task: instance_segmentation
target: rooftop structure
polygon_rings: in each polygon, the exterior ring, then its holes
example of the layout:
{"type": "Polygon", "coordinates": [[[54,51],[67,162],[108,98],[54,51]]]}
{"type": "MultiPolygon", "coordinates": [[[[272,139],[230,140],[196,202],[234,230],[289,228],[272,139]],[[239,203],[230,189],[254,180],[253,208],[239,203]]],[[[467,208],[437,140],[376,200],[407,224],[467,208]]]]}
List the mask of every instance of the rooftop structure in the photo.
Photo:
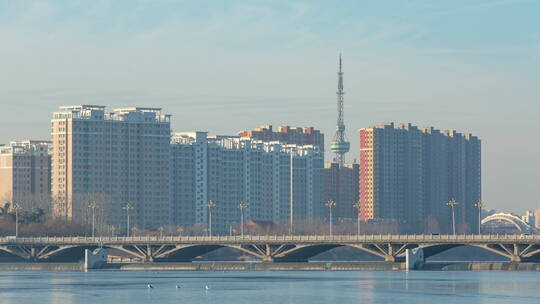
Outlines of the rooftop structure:
{"type": "Polygon", "coordinates": [[[309,145],[317,146],[322,151],[324,151],[324,134],[312,127],[300,127],[280,126],[275,132],[272,125],[265,125],[253,130],[247,130],[239,132],[237,135],[241,137],[246,137],[266,142],[277,141],[286,144],[309,145]]]}
{"type": "Polygon", "coordinates": [[[130,122],[143,123],[170,123],[170,115],[161,113],[161,108],[131,107],[113,109],[111,112],[107,112],[105,106],[89,105],[73,105],[69,106],[60,106],[58,111],[53,113],[53,119],[67,119],[90,120],[109,120],[130,122]]]}

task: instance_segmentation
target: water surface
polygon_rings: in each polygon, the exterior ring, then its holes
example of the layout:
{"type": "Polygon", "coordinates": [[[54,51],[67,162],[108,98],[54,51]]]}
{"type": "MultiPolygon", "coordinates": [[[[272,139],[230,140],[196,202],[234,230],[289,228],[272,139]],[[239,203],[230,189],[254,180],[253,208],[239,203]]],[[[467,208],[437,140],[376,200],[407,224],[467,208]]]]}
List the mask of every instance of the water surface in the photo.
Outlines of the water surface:
{"type": "Polygon", "coordinates": [[[86,273],[76,272],[0,272],[0,304],[53,303],[57,304],[88,303],[98,304],[115,303],[143,304],[154,303],[212,303],[227,304],[252,303],[263,304],[268,303],[277,304],[296,303],[300,304],[331,303],[445,303],[540,303],[540,272],[488,271],[448,271],[444,272],[426,271],[400,272],[401,271],[353,272],[292,271],[288,272],[142,272],[120,271],[94,271],[86,273]],[[205,292],[204,285],[209,285],[209,290],[205,292]],[[147,289],[148,284],[152,285],[154,289],[147,289]],[[175,288],[176,284],[182,285],[180,289],[175,288]]]}

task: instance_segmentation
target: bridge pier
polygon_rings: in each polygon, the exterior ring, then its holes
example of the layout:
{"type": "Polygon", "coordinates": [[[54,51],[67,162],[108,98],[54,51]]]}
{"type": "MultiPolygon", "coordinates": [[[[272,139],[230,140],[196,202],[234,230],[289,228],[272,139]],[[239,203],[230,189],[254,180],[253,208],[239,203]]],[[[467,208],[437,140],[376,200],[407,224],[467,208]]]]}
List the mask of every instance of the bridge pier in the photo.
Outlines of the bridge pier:
{"type": "Polygon", "coordinates": [[[408,270],[412,270],[417,269],[418,265],[420,265],[425,262],[424,253],[422,248],[417,248],[415,249],[406,249],[406,269],[408,270]]]}
{"type": "Polygon", "coordinates": [[[152,246],[148,245],[147,246],[147,247],[145,255],[145,262],[154,262],[154,259],[153,250],[152,246]]]}

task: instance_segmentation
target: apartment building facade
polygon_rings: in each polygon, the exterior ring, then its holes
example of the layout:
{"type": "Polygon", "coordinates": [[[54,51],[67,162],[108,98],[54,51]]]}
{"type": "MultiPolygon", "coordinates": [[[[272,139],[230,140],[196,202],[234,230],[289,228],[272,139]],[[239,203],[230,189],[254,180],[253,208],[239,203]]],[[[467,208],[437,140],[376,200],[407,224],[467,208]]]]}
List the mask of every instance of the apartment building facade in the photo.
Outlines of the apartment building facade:
{"type": "Polygon", "coordinates": [[[88,206],[93,202],[99,202],[99,208],[106,209],[107,222],[117,226],[119,231],[125,230],[128,211],[133,226],[152,229],[170,223],[169,178],[170,115],[162,114],[160,108],[121,108],[108,112],[104,106],[85,105],[61,106],[59,111],[55,112],[51,121],[52,135],[52,190],[53,208],[56,215],[72,220],[83,220],[88,214],[88,206]],[[128,204],[133,207],[130,211],[125,209],[128,204]]]}
{"type": "Polygon", "coordinates": [[[243,210],[245,222],[249,220],[279,223],[288,221],[291,213],[291,183],[293,188],[292,199],[292,213],[295,220],[310,218],[320,216],[324,200],[322,191],[323,171],[323,154],[317,147],[311,146],[286,145],[278,142],[266,142],[232,136],[221,136],[209,137],[205,132],[177,133],[173,135],[171,143],[171,200],[174,207],[175,225],[191,225],[198,224],[208,228],[209,222],[209,213],[212,212],[212,230],[216,233],[225,233],[233,226],[237,226],[240,222],[241,212],[239,206],[240,202],[249,206],[243,210]],[[207,205],[210,200],[216,205],[210,209],[207,205]]]}
{"type": "Polygon", "coordinates": [[[16,204],[24,208],[47,208],[50,198],[51,158],[49,154],[49,148],[51,142],[39,140],[26,140],[22,141],[13,141],[4,146],[0,146],[0,204],[4,205],[5,203],[16,204]]]}
{"type": "Polygon", "coordinates": [[[361,217],[364,221],[376,219],[387,219],[403,221],[416,225],[417,229],[430,232],[449,232],[451,228],[451,208],[446,204],[453,199],[460,203],[456,208],[456,227],[463,233],[477,231],[478,208],[473,205],[481,199],[481,144],[479,139],[471,134],[462,134],[453,130],[441,132],[431,127],[421,129],[410,124],[403,124],[396,126],[392,123],[385,124],[360,130],[360,175],[359,198],[361,206],[361,217]]]}
{"type": "MultiPolygon", "coordinates": [[[[354,163],[345,164],[341,168],[338,163],[325,163],[325,201],[334,201],[336,204],[333,211],[333,220],[337,220],[338,222],[355,221],[358,219],[359,213],[359,209],[354,205],[358,206],[359,196],[359,164],[354,163]]],[[[328,219],[330,213],[326,211],[324,218],[328,219]]]]}

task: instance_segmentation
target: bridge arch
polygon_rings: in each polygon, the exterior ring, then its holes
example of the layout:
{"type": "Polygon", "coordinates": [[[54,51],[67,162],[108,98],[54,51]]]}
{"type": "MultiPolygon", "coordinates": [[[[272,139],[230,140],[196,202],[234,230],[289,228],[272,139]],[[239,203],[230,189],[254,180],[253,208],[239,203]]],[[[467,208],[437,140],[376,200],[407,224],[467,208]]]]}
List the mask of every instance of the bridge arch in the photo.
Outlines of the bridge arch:
{"type": "Polygon", "coordinates": [[[533,233],[535,232],[535,228],[525,222],[520,218],[514,215],[506,213],[497,213],[484,218],[481,222],[481,224],[485,224],[489,222],[499,221],[503,221],[511,224],[519,230],[520,232],[525,233],[533,233]]]}
{"type": "Polygon", "coordinates": [[[284,244],[276,245],[266,244],[242,246],[226,245],[229,247],[234,248],[252,255],[266,262],[308,262],[310,258],[327,251],[340,247],[348,247],[358,249],[378,257],[382,258],[387,262],[399,262],[404,261],[406,249],[416,248],[418,245],[410,244],[395,244],[389,243],[367,244],[354,244],[335,242],[337,243],[305,244],[284,244]]]}
{"type": "Polygon", "coordinates": [[[428,258],[453,248],[466,246],[480,248],[507,258],[513,262],[532,261],[536,261],[540,259],[540,245],[536,244],[517,244],[507,243],[485,244],[463,243],[457,243],[453,244],[432,244],[419,246],[424,252],[424,257],[428,258]]]}

